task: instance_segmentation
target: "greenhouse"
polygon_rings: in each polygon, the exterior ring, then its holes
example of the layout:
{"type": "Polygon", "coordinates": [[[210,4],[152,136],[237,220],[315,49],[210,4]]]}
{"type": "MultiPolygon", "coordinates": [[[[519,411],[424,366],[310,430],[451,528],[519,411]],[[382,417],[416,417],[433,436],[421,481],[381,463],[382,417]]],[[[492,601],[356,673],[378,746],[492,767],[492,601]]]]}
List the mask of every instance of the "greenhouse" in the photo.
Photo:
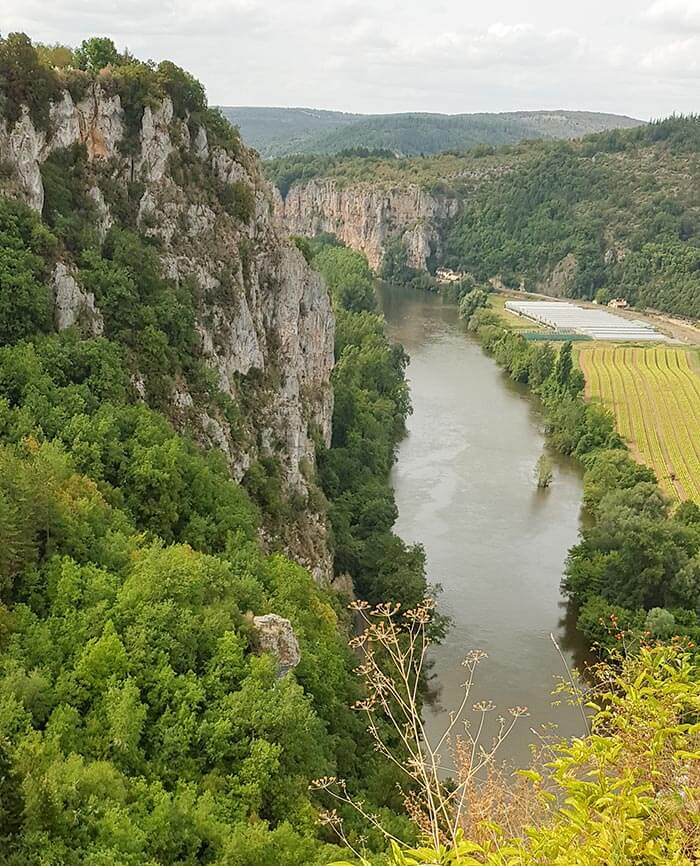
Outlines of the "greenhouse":
{"type": "Polygon", "coordinates": [[[505,306],[509,311],[550,328],[560,334],[568,333],[582,335],[595,340],[626,341],[665,341],[667,338],[659,333],[654,327],[640,320],[631,320],[611,313],[606,310],[581,307],[567,302],[545,301],[526,301],[508,300],[505,306]]]}

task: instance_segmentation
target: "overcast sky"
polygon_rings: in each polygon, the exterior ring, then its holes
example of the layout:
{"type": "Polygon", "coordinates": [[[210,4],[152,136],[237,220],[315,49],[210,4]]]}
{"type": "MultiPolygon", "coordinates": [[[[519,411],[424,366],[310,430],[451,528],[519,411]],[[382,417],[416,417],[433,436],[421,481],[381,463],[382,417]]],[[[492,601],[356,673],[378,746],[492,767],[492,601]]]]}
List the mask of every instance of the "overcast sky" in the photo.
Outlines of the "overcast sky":
{"type": "Polygon", "coordinates": [[[308,106],[360,112],[437,111],[449,113],[559,108],[609,111],[644,118],[700,110],[700,0],[479,0],[239,0],[1,0],[0,33],[23,30],[36,40],[77,44],[88,35],[108,35],[141,58],[171,59],[191,71],[206,85],[211,103],[234,105],[308,106]]]}

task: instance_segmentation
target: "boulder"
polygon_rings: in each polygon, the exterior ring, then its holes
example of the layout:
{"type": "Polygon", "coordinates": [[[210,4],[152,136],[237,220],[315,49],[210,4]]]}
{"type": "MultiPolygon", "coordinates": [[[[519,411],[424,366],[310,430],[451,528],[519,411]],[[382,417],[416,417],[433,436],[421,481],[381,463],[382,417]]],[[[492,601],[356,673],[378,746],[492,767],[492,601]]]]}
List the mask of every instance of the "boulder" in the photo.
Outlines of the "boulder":
{"type": "Polygon", "coordinates": [[[278,675],[282,676],[298,665],[301,658],[300,648],[290,621],[272,613],[254,617],[253,621],[259,647],[261,651],[269,653],[276,658],[278,666],[278,675]]]}

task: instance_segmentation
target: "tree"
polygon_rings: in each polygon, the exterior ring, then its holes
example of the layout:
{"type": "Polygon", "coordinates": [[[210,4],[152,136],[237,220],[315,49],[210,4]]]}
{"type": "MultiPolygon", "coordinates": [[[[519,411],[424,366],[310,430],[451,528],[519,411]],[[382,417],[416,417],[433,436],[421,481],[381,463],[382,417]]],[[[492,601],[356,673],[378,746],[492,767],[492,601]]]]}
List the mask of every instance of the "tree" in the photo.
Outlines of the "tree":
{"type": "Polygon", "coordinates": [[[571,341],[566,341],[561,347],[555,367],[555,376],[557,384],[562,391],[568,388],[572,373],[573,367],[573,357],[572,359],[573,347],[571,341]]]}
{"type": "Polygon", "coordinates": [[[83,41],[75,51],[75,59],[78,67],[84,70],[96,73],[107,67],[120,65],[123,61],[112,40],[107,37],[92,37],[83,41]]]}
{"type": "Polygon", "coordinates": [[[468,322],[477,310],[488,307],[489,301],[489,297],[487,292],[480,288],[475,288],[470,291],[464,296],[460,302],[459,308],[460,316],[464,321],[468,322]]]}
{"type": "Polygon", "coordinates": [[[535,469],[535,476],[538,489],[544,489],[549,487],[553,479],[553,466],[551,461],[547,454],[543,453],[538,460],[535,469]]]}
{"type": "Polygon", "coordinates": [[[55,71],[42,62],[30,40],[24,33],[11,33],[5,38],[0,37],[0,108],[11,125],[21,116],[22,106],[26,105],[35,124],[44,130],[48,125],[50,103],[60,95],[61,87],[55,71]]]}
{"type": "Polygon", "coordinates": [[[674,634],[675,628],[675,618],[671,612],[663,608],[652,608],[648,613],[645,622],[645,629],[650,633],[653,638],[664,640],[668,639],[674,634]]]}

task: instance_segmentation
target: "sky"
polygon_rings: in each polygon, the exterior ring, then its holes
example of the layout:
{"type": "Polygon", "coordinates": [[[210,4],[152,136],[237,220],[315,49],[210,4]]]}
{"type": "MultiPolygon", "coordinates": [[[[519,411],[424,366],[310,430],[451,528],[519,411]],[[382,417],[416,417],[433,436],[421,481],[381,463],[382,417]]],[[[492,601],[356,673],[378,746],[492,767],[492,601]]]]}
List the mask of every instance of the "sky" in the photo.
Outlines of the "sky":
{"type": "Polygon", "coordinates": [[[700,110],[700,0],[479,0],[241,0],[1,0],[0,33],[22,30],[37,41],[77,44],[89,35],[108,35],[142,59],[170,59],[189,70],[206,85],[210,102],[223,105],[304,106],[367,113],[426,111],[453,113],[563,108],[614,112],[644,119],[700,110]]]}

